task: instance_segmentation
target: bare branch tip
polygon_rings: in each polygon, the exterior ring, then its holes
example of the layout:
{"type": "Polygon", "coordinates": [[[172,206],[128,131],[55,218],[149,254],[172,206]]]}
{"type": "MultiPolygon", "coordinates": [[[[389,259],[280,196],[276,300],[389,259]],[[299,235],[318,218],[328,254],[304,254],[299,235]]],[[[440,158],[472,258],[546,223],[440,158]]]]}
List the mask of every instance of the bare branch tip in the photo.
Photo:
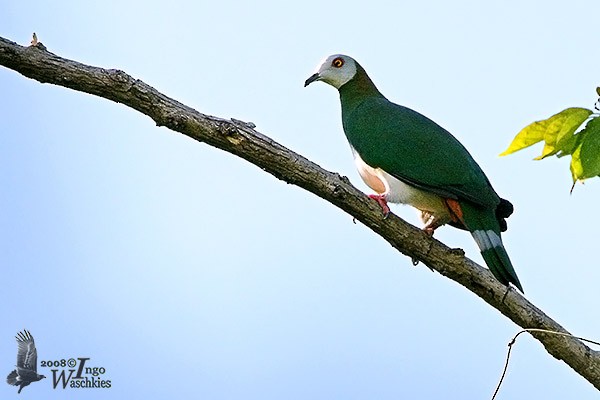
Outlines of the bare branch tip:
{"type": "Polygon", "coordinates": [[[47,49],[43,44],[42,42],[38,41],[38,38],[35,32],[33,32],[32,37],[32,39],[30,43],[30,47],[33,47],[41,50],[46,51],[47,49]]]}

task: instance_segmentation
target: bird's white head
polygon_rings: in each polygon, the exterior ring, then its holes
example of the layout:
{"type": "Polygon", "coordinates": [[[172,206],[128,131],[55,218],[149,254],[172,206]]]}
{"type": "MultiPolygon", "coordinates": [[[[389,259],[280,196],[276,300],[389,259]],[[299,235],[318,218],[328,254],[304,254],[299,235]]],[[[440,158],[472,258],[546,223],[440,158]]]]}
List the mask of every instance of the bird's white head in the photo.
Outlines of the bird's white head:
{"type": "Polygon", "coordinates": [[[355,60],[348,56],[339,54],[335,54],[326,58],[324,62],[320,65],[315,73],[305,81],[305,87],[311,83],[317,81],[322,81],[329,84],[338,89],[353,78],[356,74],[357,70],[357,65],[355,60]]]}

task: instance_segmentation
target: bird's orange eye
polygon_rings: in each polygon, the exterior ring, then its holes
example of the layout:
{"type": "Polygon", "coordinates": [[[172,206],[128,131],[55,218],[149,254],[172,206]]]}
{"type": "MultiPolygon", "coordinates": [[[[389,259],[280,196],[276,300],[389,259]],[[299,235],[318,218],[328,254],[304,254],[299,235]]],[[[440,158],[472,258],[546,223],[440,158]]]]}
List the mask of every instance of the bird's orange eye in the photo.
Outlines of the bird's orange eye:
{"type": "Polygon", "coordinates": [[[341,67],[344,65],[344,60],[340,57],[336,58],[332,61],[332,66],[336,68],[340,68],[341,67]]]}

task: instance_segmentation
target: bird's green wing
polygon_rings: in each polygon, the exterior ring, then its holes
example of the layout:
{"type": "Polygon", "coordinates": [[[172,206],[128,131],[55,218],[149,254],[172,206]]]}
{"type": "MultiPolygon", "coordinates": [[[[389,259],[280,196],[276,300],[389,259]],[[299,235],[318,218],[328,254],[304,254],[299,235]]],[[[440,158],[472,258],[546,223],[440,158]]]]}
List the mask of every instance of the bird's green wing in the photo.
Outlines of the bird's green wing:
{"type": "Polygon", "coordinates": [[[350,143],[366,163],[372,167],[381,169],[400,180],[412,185],[448,198],[467,200],[475,204],[488,208],[495,209],[500,200],[482,170],[462,144],[447,131],[428,118],[408,108],[392,103],[383,97],[372,97],[366,99],[350,110],[346,110],[342,106],[344,130],[350,143]]]}

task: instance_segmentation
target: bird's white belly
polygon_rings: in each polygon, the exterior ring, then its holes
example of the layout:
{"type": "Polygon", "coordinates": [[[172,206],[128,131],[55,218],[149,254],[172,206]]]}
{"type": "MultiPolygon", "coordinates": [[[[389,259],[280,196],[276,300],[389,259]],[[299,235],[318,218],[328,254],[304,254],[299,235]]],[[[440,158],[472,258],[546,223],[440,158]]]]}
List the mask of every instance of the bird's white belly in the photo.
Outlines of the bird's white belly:
{"type": "Polygon", "coordinates": [[[379,168],[373,168],[366,164],[355,150],[352,148],[356,166],[361,177],[368,186],[379,194],[385,194],[387,201],[393,203],[400,203],[410,205],[416,208],[422,212],[422,217],[424,221],[434,218],[439,220],[443,223],[450,221],[451,217],[445,204],[443,198],[433,193],[425,191],[405,183],[396,178],[379,168]]]}

